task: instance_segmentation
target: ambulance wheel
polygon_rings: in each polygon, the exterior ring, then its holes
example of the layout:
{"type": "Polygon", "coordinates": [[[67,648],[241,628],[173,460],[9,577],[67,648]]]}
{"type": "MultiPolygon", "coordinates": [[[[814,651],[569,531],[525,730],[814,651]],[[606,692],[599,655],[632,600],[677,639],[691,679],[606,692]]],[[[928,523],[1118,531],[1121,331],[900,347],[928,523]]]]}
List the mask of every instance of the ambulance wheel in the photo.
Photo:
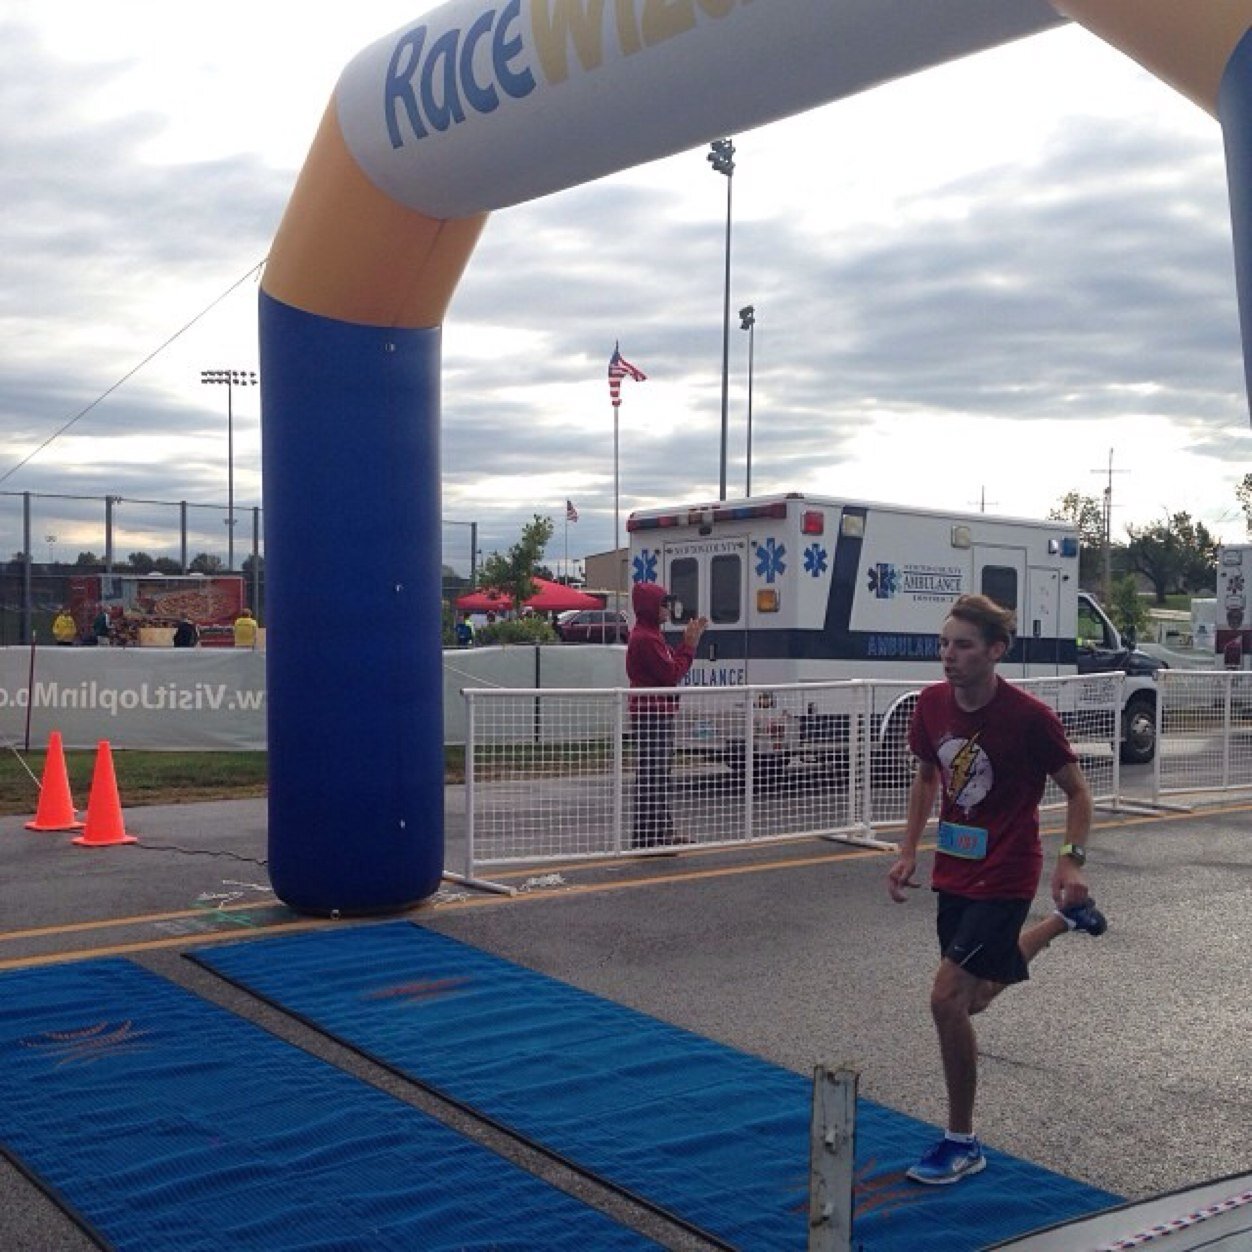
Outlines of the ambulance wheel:
{"type": "Polygon", "coordinates": [[[1120,759],[1123,764],[1145,764],[1152,761],[1156,747],[1156,709],[1153,697],[1146,692],[1138,692],[1127,703],[1123,714],[1124,736],[1120,745],[1120,759]]]}

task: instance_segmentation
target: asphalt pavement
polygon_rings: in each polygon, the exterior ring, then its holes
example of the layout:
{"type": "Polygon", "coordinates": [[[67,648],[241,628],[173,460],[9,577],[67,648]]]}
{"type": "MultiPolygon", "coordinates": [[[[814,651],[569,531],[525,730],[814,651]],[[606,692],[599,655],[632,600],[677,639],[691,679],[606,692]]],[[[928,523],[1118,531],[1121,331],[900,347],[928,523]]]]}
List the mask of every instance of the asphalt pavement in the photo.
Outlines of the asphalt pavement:
{"type": "MultiPolygon", "coordinates": [[[[807,1075],[818,1064],[851,1064],[861,1072],[861,1095],[940,1125],[945,1106],[926,998],[935,963],[932,901],[921,891],[902,907],[889,902],[884,886],[890,855],[815,838],[739,850],[693,850],[676,857],[552,865],[491,874],[519,889],[514,896],[480,893],[452,884],[406,915],[445,934],[807,1075]]],[[[1252,1167],[1252,1074],[1247,1066],[1252,990],[1252,805],[1213,798],[1193,812],[1148,817],[1098,813],[1091,843],[1088,882],[1111,921],[1106,936],[1066,935],[1039,958],[1031,982],[1006,994],[977,1022],[981,1056],[978,1133],[993,1146],[1122,1195],[1139,1197],[1252,1167]]],[[[82,849],[66,835],[27,832],[23,818],[0,818],[0,969],[123,954],[452,1124],[675,1249],[703,1249],[701,1239],[561,1168],[181,959],[181,952],[205,943],[350,923],[299,917],[272,896],[268,884],[263,800],[124,810],[133,845],[82,849]]],[[[0,1245],[9,1252],[80,1252],[98,1246],[12,1165],[0,1162],[0,1245]]],[[[449,848],[455,847],[464,799],[449,790],[449,848]]],[[[1049,830],[1044,841],[1054,853],[1059,833],[1049,830]]]]}

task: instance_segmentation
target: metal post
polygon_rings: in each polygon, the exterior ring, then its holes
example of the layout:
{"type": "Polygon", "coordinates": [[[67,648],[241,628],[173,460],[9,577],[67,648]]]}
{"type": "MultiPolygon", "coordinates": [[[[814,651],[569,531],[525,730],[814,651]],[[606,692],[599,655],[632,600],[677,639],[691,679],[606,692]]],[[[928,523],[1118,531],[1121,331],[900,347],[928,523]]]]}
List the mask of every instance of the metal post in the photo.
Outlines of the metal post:
{"type": "Polygon", "coordinates": [[[20,643],[29,643],[33,637],[33,623],[32,619],[33,605],[31,514],[30,492],[23,492],[23,553],[24,557],[23,580],[23,605],[20,643]]]}
{"type": "Polygon", "coordinates": [[[753,383],[754,363],[754,342],[755,310],[753,305],[747,305],[739,311],[741,329],[748,331],[749,341],[747,420],[746,462],[746,477],[745,496],[751,498],[752,466],[753,383]]]}
{"type": "Polygon", "coordinates": [[[613,792],[613,812],[612,823],[613,853],[620,855],[624,848],[625,784],[625,743],[627,727],[628,692],[618,689],[615,694],[613,759],[612,764],[613,792]]]}
{"type": "Polygon", "coordinates": [[[722,368],[719,500],[725,500],[727,495],[728,419],[728,391],[731,254],[733,165],[732,172],[727,175],[727,198],[723,325],[723,355],[722,368]]]}
{"type": "Polygon", "coordinates": [[[234,572],[234,528],[235,524],[234,503],[233,459],[233,385],[228,384],[227,388],[228,400],[228,499],[226,524],[228,532],[228,551],[227,572],[234,572]]]}
{"type": "Polygon", "coordinates": [[[465,782],[466,812],[466,837],[464,878],[468,882],[474,880],[477,796],[475,763],[477,742],[477,706],[472,690],[464,689],[462,693],[466,708],[466,737],[463,766],[465,782]]]}
{"type": "Polygon", "coordinates": [[[111,574],[113,570],[114,559],[113,532],[113,505],[121,498],[106,494],[105,500],[106,508],[105,559],[106,572],[111,574]]]}
{"type": "Polygon", "coordinates": [[[226,385],[228,395],[228,499],[226,524],[228,532],[228,571],[234,572],[234,530],[235,526],[233,468],[233,389],[235,385],[254,386],[258,384],[257,372],[227,369],[201,370],[201,383],[207,385],[226,385]]]}
{"type": "Polygon", "coordinates": [[[181,570],[184,575],[188,572],[188,507],[186,501],[180,501],[180,560],[181,570]]]}
{"type": "Polygon", "coordinates": [[[727,195],[725,247],[722,372],[721,383],[721,416],[719,500],[727,499],[728,403],[729,338],[731,256],[732,192],[734,165],[734,145],[730,137],[712,141],[707,159],[716,172],[725,176],[727,181],[727,195]]]}
{"type": "Polygon", "coordinates": [[[819,1065],[814,1071],[810,1136],[810,1171],[808,1252],[849,1252],[852,1247],[853,1192],[855,1175],[856,1102],[859,1073],[847,1067],[833,1071],[819,1065]]]}
{"type": "Polygon", "coordinates": [[[253,613],[259,622],[261,617],[260,594],[260,510],[259,506],[252,506],[252,592],[251,597],[253,613]]]}
{"type": "Polygon", "coordinates": [[[615,405],[613,409],[613,455],[614,477],[614,564],[615,568],[614,585],[614,613],[621,614],[621,595],[622,573],[620,555],[619,454],[619,408],[615,405]]]}
{"type": "Polygon", "coordinates": [[[746,703],[746,720],[744,730],[744,836],[746,841],[752,840],[755,823],[756,758],[755,745],[755,712],[756,688],[748,688],[746,703]]]}

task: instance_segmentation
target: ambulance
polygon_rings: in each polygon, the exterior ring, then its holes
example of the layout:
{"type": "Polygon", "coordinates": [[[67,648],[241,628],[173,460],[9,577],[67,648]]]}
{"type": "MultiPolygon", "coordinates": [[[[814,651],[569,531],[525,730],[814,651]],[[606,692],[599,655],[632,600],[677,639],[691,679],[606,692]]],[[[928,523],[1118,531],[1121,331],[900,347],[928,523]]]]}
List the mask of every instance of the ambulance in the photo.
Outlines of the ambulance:
{"type": "MultiPolygon", "coordinates": [[[[791,492],[734,501],[635,511],[628,519],[630,580],[662,582],[677,599],[674,628],[701,614],[709,621],[685,684],[705,688],[780,686],[856,678],[904,681],[872,728],[878,746],[900,752],[917,689],[941,678],[937,636],[946,607],[962,594],[980,592],[1016,612],[1019,632],[999,671],[1009,680],[1119,671],[1125,674],[1121,726],[1116,730],[1123,762],[1147,762],[1155,754],[1156,660],[1124,641],[1099,604],[1079,587],[1079,540],[1071,523],[953,512],[791,492]]],[[[780,758],[799,751],[816,737],[802,710],[781,735],[774,724],[763,738],[780,758]]],[[[708,750],[733,762],[742,745],[716,741],[708,750]]]]}

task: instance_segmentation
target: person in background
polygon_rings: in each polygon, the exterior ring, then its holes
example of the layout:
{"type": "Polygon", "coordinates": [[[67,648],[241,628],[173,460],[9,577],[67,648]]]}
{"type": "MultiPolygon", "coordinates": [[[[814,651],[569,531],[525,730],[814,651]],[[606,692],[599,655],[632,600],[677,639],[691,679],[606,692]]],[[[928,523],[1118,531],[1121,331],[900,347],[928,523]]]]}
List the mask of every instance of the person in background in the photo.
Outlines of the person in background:
{"type": "Polygon", "coordinates": [[[104,605],[100,604],[96,615],[93,620],[89,639],[85,641],[97,646],[108,646],[111,642],[111,622],[109,614],[104,605]]]}
{"type": "Polygon", "coordinates": [[[474,628],[468,613],[462,613],[455,627],[455,634],[457,646],[461,648],[469,648],[473,646],[475,633],[474,628]]]}
{"type": "Polygon", "coordinates": [[[52,626],[53,637],[57,646],[73,646],[77,635],[77,628],[68,607],[62,607],[54,619],[52,626]]]}
{"type": "Polygon", "coordinates": [[[173,636],[173,647],[178,648],[196,648],[199,643],[199,634],[198,629],[194,623],[188,619],[182,618],[178,623],[173,636]]]}
{"type": "MultiPolygon", "coordinates": [[[[676,843],[669,800],[671,759],[673,755],[678,696],[658,693],[630,697],[630,712],[636,752],[632,846],[640,848],[676,843]]],[[[659,583],[637,583],[631,591],[636,624],[629,634],[626,655],[626,671],[631,688],[675,687],[688,671],[694,659],[695,649],[708,623],[705,617],[694,618],[686,624],[680,644],[674,649],[663,638],[662,627],[669,622],[674,599],[659,583]]]]}
{"type": "Polygon", "coordinates": [[[234,648],[255,649],[257,641],[258,626],[250,608],[244,606],[233,624],[234,648]]]}
{"type": "Polygon", "coordinates": [[[902,904],[915,882],[918,845],[937,797],[941,804],[931,885],[937,896],[937,929],[941,958],[931,989],[930,1008],[938,1039],[949,1110],[947,1133],[906,1174],[913,1182],[952,1185],[987,1164],[973,1126],[979,1052],[972,1022],[1008,986],[1028,979],[1028,964],[1056,938],[1074,930],[1098,937],[1108,926],[1089,893],[1083,874],[1092,810],[1090,790],[1056,713],[1047,705],[999,677],[995,668],[1010,648],[1016,624],[1014,614],[983,595],[963,595],[954,601],[942,626],[938,650],[946,681],[927,686],[917,697],[908,743],[919,764],[908,795],[906,827],[899,854],[887,877],[891,899],[902,904]],[[1049,881],[1054,912],[1023,930],[1042,874],[1043,854],[1039,833],[1039,804],[1050,777],[1066,797],[1065,835],[1049,881]]]}

